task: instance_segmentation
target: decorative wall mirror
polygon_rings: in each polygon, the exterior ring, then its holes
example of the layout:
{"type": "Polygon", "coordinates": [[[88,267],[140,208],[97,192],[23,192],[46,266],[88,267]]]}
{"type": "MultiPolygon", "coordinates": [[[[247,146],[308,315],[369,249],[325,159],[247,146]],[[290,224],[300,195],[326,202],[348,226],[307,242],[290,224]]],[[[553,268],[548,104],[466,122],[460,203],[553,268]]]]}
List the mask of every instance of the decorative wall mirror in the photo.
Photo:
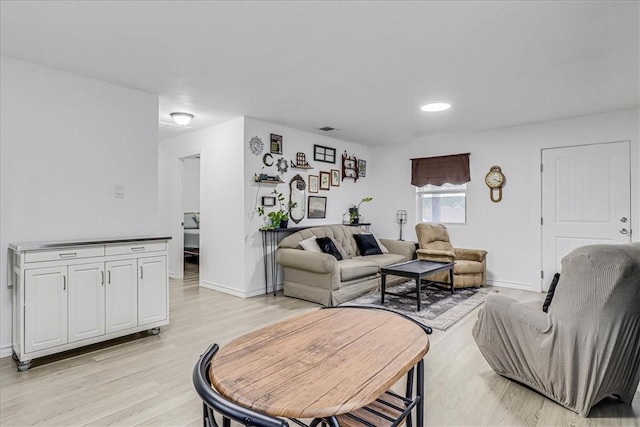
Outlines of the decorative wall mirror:
{"type": "Polygon", "coordinates": [[[297,203],[296,207],[290,210],[290,219],[297,224],[304,219],[306,212],[306,184],[304,179],[298,174],[291,179],[289,184],[290,190],[290,199],[289,201],[290,205],[297,203]]]}

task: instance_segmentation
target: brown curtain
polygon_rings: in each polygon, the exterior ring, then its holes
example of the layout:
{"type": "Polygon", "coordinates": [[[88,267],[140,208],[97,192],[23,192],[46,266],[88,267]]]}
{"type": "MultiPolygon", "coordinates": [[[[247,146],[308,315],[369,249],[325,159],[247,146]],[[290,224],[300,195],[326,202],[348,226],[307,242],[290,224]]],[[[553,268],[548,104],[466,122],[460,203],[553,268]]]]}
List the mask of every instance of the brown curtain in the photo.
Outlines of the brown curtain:
{"type": "Polygon", "coordinates": [[[434,157],[420,158],[412,159],[412,173],[411,184],[418,187],[422,187],[428,184],[440,186],[446,183],[457,184],[462,184],[470,181],[469,153],[462,154],[434,157]]]}

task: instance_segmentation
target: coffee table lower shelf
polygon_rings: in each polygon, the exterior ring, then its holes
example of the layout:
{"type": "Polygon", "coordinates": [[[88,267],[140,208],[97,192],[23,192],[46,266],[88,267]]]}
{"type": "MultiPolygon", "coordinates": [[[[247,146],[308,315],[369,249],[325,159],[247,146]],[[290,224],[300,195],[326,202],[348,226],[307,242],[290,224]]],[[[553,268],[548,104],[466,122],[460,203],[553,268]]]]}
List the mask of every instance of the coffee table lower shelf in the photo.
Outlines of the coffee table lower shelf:
{"type": "Polygon", "coordinates": [[[452,295],[454,291],[454,275],[453,273],[454,263],[452,263],[418,260],[414,260],[388,266],[381,269],[381,304],[384,304],[385,294],[389,295],[402,296],[417,300],[417,311],[421,311],[421,298],[420,298],[422,287],[431,284],[444,284],[449,285],[452,295]],[[412,296],[413,290],[402,294],[393,293],[386,291],[386,275],[392,275],[411,278],[415,280],[416,284],[415,292],[416,296],[412,296]],[[433,281],[423,284],[423,276],[428,276],[445,271],[449,271],[449,283],[433,281]]]}

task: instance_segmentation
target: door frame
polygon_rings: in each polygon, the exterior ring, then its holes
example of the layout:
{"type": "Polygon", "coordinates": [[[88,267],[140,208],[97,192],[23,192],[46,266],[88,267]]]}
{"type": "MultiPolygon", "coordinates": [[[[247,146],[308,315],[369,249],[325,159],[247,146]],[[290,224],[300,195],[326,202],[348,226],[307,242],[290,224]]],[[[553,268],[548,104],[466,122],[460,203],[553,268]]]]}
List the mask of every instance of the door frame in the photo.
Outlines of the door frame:
{"type": "MultiPolygon", "coordinates": [[[[176,245],[179,251],[179,271],[175,272],[174,273],[173,277],[179,279],[184,277],[184,229],[183,225],[184,217],[182,197],[183,197],[184,161],[188,159],[200,158],[200,167],[202,168],[202,155],[200,151],[199,151],[183,156],[177,157],[177,183],[176,190],[177,204],[176,202],[177,210],[175,220],[174,234],[176,237],[176,245]]],[[[202,179],[202,169],[201,170],[199,180],[201,189],[202,179]]],[[[200,199],[202,195],[200,190],[200,199]]],[[[202,219],[202,214],[200,214],[200,218],[202,219]]]]}

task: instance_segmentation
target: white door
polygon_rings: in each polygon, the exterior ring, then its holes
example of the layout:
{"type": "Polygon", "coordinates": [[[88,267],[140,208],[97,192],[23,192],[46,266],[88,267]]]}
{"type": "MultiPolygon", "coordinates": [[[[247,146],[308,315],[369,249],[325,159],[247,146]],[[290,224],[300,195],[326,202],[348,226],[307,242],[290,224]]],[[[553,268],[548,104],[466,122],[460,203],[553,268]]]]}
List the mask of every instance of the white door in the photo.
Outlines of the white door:
{"type": "Polygon", "coordinates": [[[547,290],[554,274],[561,271],[561,260],[567,253],[578,247],[591,244],[605,244],[628,243],[631,239],[630,208],[630,148],[629,141],[608,143],[542,150],[542,289],[547,290]]]}
{"type": "Polygon", "coordinates": [[[67,266],[25,270],[25,352],[31,352],[46,349],[67,343],[67,285],[66,280],[67,266]]]}
{"type": "Polygon", "coordinates": [[[157,256],[159,257],[142,258],[138,259],[138,297],[139,301],[138,322],[139,326],[167,319],[167,289],[166,256],[157,256]]]}
{"type": "Polygon", "coordinates": [[[106,263],[107,284],[106,285],[106,332],[109,333],[131,328],[136,327],[138,323],[137,312],[137,277],[136,273],[137,262],[134,258],[129,260],[113,261],[106,263]]]}
{"type": "Polygon", "coordinates": [[[68,285],[68,318],[69,342],[73,342],[106,334],[105,333],[105,276],[103,263],[96,263],[92,264],[72,265],[68,267],[69,280],[68,285]]]}

